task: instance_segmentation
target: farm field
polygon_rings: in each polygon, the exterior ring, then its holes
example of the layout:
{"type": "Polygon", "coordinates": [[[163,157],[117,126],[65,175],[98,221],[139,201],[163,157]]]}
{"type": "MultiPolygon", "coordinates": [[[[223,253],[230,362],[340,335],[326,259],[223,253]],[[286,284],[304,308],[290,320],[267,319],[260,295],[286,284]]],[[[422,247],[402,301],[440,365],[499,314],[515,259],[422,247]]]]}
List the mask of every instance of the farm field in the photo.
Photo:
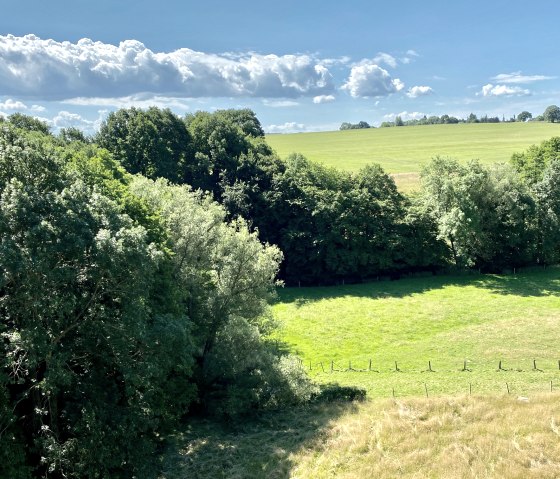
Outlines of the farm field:
{"type": "Polygon", "coordinates": [[[280,291],[274,314],[283,326],[278,336],[287,348],[298,355],[312,378],[317,382],[359,386],[367,390],[368,397],[393,397],[428,395],[497,394],[509,391],[513,394],[529,394],[554,388],[560,390],[560,345],[560,268],[549,268],[524,272],[516,275],[482,275],[425,277],[336,287],[291,288],[280,291]]]}
{"type": "Polygon", "coordinates": [[[486,164],[508,161],[513,153],[522,151],[532,145],[560,134],[560,124],[537,122],[523,123],[429,125],[326,132],[266,135],[267,141],[277,152],[283,158],[294,152],[301,153],[309,159],[329,166],[354,172],[369,163],[379,163],[388,173],[395,174],[409,173],[409,175],[396,175],[395,180],[402,190],[409,190],[415,186],[420,168],[437,155],[452,157],[462,161],[477,159],[486,164]]]}

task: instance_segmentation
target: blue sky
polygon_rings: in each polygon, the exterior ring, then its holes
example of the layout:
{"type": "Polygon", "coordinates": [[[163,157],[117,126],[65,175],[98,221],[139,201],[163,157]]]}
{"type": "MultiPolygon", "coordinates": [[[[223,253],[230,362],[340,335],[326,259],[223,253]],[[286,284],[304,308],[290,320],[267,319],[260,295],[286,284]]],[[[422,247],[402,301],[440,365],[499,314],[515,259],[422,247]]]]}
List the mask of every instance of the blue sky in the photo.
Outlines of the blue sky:
{"type": "Polygon", "coordinates": [[[30,0],[3,4],[0,20],[0,115],[19,111],[45,119],[56,129],[74,125],[92,133],[109,111],[128,106],[146,107],[153,105],[169,108],[181,115],[199,110],[252,107],[268,132],[311,131],[337,129],[341,122],[367,121],[374,126],[399,114],[406,119],[432,114],[512,116],[525,109],[537,116],[550,104],[560,104],[560,45],[557,26],[560,4],[556,1],[402,1],[398,2],[289,0],[279,2],[249,1],[132,0],[64,1],[30,0]]]}

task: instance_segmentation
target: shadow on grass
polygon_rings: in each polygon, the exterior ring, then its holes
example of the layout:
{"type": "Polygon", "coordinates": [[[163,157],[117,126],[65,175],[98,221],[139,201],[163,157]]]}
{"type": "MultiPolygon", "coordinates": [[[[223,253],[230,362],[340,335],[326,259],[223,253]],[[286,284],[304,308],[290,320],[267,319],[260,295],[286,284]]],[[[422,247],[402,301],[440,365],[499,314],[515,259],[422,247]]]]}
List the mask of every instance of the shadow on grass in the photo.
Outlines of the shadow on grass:
{"type": "Polygon", "coordinates": [[[377,299],[384,298],[401,298],[451,286],[471,286],[487,289],[499,294],[521,296],[560,296],[560,267],[549,267],[545,268],[530,268],[520,271],[516,274],[480,274],[476,273],[459,275],[446,275],[415,277],[408,277],[393,281],[385,280],[359,284],[317,287],[293,287],[279,290],[278,303],[294,303],[298,308],[319,301],[327,299],[336,299],[344,297],[377,299]]]}
{"type": "Polygon", "coordinates": [[[342,415],[356,410],[356,404],[349,402],[322,403],[281,411],[269,412],[235,425],[226,426],[209,420],[192,420],[185,428],[183,432],[176,434],[163,459],[163,472],[159,479],[211,478],[216,479],[225,478],[232,479],[253,478],[284,479],[290,477],[290,472],[293,466],[293,454],[303,449],[312,448],[324,439],[328,425],[342,415]]]}

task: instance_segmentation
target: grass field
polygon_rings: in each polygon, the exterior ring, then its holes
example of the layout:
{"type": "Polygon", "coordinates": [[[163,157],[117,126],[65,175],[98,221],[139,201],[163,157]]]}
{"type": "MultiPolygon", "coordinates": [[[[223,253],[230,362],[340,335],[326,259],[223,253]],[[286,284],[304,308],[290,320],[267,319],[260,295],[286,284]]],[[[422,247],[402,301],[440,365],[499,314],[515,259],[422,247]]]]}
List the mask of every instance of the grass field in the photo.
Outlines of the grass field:
{"type": "Polygon", "coordinates": [[[560,268],[553,267],[509,275],[434,276],[347,286],[316,288],[289,288],[281,290],[272,312],[284,324],[277,337],[293,352],[298,354],[316,382],[366,387],[369,396],[365,402],[321,404],[270,413],[234,424],[225,425],[209,421],[191,421],[185,430],[175,436],[163,459],[161,479],[208,478],[327,479],[396,478],[560,478],[560,268]],[[353,368],[366,371],[347,371],[350,360],[353,368]],[[378,372],[369,371],[369,359],[378,372]],[[330,372],[331,360],[339,371],[330,372]],[[461,371],[466,358],[469,371],[461,371]],[[431,360],[433,372],[426,371],[431,360]],[[504,370],[497,371],[500,359],[504,370]],[[401,372],[395,371],[395,360],[401,372]]]}
{"type": "Polygon", "coordinates": [[[345,170],[355,171],[370,163],[378,163],[389,173],[416,173],[416,175],[396,176],[396,183],[405,191],[416,187],[419,169],[437,155],[452,157],[462,161],[477,159],[486,164],[509,161],[512,154],[551,137],[560,135],[560,124],[537,122],[523,123],[431,125],[392,128],[383,128],[327,132],[267,135],[267,141],[283,158],[294,152],[302,153],[307,159],[345,170]]]}
{"type": "Polygon", "coordinates": [[[313,379],[322,383],[336,382],[342,385],[355,385],[367,389],[369,397],[383,397],[419,395],[433,395],[473,393],[494,394],[504,392],[509,387],[512,394],[525,394],[550,390],[550,381],[554,388],[560,390],[560,268],[549,268],[530,271],[515,275],[489,275],[424,277],[347,286],[315,288],[291,288],[280,291],[279,301],[274,307],[274,314],[283,325],[280,336],[290,350],[300,356],[313,379]],[[466,360],[469,371],[462,371],[466,360]],[[498,370],[500,360],[504,370],[498,370]],[[429,360],[434,372],[429,371],[429,360]]]}

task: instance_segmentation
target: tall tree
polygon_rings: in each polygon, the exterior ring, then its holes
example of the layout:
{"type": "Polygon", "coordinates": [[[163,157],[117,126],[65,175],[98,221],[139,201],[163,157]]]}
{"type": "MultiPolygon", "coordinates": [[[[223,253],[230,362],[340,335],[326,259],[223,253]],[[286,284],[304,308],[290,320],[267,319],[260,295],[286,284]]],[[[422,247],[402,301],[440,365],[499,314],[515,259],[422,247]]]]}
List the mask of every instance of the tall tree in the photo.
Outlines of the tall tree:
{"type": "Polygon", "coordinates": [[[168,109],[161,109],[154,107],[144,110],[133,108],[123,109],[111,113],[101,126],[96,138],[97,143],[111,152],[118,161],[131,173],[140,173],[150,178],[164,177],[174,182],[182,182],[185,169],[192,167],[191,142],[190,136],[182,120],[168,109]]]}

